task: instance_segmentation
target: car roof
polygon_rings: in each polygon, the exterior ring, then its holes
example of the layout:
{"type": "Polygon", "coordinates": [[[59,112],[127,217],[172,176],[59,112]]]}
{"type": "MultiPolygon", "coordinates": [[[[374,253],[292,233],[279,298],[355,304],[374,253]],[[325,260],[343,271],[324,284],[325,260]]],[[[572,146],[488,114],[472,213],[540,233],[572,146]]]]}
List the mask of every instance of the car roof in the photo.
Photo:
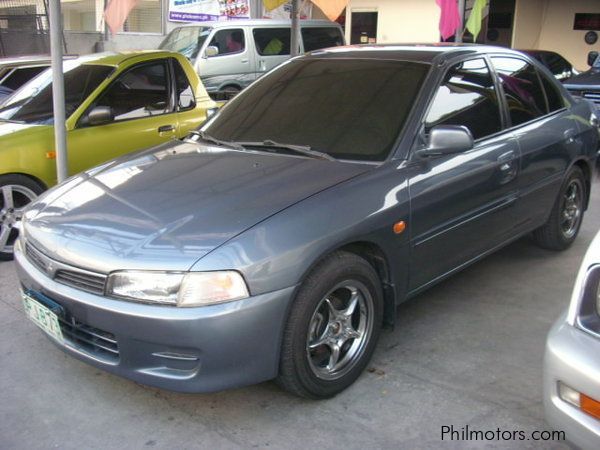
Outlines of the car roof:
{"type": "MultiPolygon", "coordinates": [[[[196,23],[182,24],[178,27],[197,27],[228,28],[242,26],[273,26],[271,27],[291,26],[291,20],[258,19],[238,19],[240,20],[211,21],[196,23]]],[[[313,19],[309,20],[303,18],[300,22],[301,26],[328,26],[337,27],[341,26],[337,23],[322,19],[313,19]]]]}
{"type": "Polygon", "coordinates": [[[306,57],[321,58],[344,58],[373,59],[421,62],[431,64],[435,62],[442,63],[446,60],[462,56],[492,53],[503,53],[507,55],[522,55],[519,52],[502,47],[474,44],[437,43],[433,44],[402,44],[350,45],[317,50],[310,53],[306,57]]]}
{"type": "Polygon", "coordinates": [[[142,56],[146,56],[150,59],[161,57],[174,57],[181,56],[181,53],[163,50],[141,50],[137,51],[106,52],[81,56],[75,59],[77,62],[85,64],[93,64],[113,66],[115,67],[129,59],[142,56]]]}
{"type": "Polygon", "coordinates": [[[32,65],[43,64],[50,64],[50,55],[29,55],[27,56],[20,56],[16,57],[0,58],[0,67],[7,67],[32,65]]]}

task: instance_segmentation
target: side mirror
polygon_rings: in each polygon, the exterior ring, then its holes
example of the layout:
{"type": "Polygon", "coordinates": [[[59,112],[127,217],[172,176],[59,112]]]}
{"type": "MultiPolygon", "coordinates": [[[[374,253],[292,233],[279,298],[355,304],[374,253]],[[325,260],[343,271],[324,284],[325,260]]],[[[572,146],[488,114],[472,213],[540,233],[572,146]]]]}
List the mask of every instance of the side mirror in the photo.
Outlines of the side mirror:
{"type": "Polygon", "coordinates": [[[114,120],[114,116],[111,108],[106,106],[96,106],[88,113],[86,121],[88,125],[101,125],[109,123],[114,120]]]}
{"type": "Polygon", "coordinates": [[[587,64],[590,66],[593,66],[595,62],[599,55],[600,54],[596,51],[590,51],[588,54],[587,60],[587,64]]]}
{"type": "Polygon", "coordinates": [[[207,58],[216,56],[219,54],[219,50],[218,47],[214,46],[208,46],[205,50],[204,54],[206,59],[207,58]]]}
{"type": "Polygon", "coordinates": [[[417,155],[421,157],[439,156],[464,152],[470,150],[474,147],[474,139],[469,129],[465,126],[445,125],[440,125],[432,128],[430,131],[428,146],[424,149],[417,151],[417,155]]]}

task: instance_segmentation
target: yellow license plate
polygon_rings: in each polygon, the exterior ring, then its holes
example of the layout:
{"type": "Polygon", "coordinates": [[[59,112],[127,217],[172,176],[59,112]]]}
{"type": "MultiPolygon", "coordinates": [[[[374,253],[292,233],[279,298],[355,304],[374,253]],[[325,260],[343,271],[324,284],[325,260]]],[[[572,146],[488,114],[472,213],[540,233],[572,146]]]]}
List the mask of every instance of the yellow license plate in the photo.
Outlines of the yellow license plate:
{"type": "Polygon", "coordinates": [[[44,331],[57,340],[62,343],[64,340],[57,315],[45,306],[30,296],[22,292],[22,299],[25,312],[29,319],[30,319],[44,331]]]}

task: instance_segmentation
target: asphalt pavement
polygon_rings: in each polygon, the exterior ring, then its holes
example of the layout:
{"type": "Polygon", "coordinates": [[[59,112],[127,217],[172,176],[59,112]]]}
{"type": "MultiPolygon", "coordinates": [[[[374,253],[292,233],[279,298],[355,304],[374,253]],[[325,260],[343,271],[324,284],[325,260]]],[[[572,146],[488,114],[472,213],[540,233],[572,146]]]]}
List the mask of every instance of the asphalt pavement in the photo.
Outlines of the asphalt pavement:
{"type": "Polygon", "coordinates": [[[576,273],[587,246],[600,227],[600,183],[596,182],[591,204],[577,242],[566,252],[556,253],[536,248],[527,238],[518,241],[399,307],[396,329],[384,331],[370,367],[353,386],[333,399],[318,402],[299,399],[280,391],[273,382],[212,394],[179,394],[146,387],[99,370],[61,353],[22,312],[13,262],[0,262],[0,449],[206,448],[211,449],[248,448],[483,448],[567,448],[562,441],[534,441],[530,433],[548,430],[543,421],[542,392],[542,366],[545,335],[568,302],[576,273]],[[465,429],[496,433],[523,431],[527,440],[452,441],[441,433],[451,427],[460,434],[465,429]]]}

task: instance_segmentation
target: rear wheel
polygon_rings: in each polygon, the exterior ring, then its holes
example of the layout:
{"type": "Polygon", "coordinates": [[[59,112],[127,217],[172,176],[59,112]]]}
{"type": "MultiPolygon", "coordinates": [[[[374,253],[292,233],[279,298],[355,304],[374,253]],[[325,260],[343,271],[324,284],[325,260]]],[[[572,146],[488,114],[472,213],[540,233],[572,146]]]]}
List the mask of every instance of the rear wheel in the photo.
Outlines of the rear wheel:
{"type": "Polygon", "coordinates": [[[15,224],[21,220],[24,208],[43,192],[43,188],[34,181],[27,177],[22,175],[2,175],[0,178],[0,260],[9,260],[13,259],[14,244],[18,234],[15,224]]]}
{"type": "Polygon", "coordinates": [[[223,95],[223,100],[227,101],[233,99],[241,90],[239,87],[235,86],[225,86],[222,91],[223,95]]]}
{"type": "Polygon", "coordinates": [[[286,390],[300,396],[310,398],[325,398],[333,396],[345,389],[357,379],[370,359],[377,342],[382,322],[383,304],[380,282],[376,272],[367,261],[354,254],[343,252],[336,252],[319,264],[304,281],[295,299],[285,329],[280,362],[280,371],[277,381],[286,390]]]}
{"type": "Polygon", "coordinates": [[[588,195],[586,185],[584,174],[579,167],[573,167],[568,174],[556,200],[553,209],[547,222],[533,233],[533,238],[540,247],[552,250],[563,250],[569,247],[573,243],[577,236],[583,219],[585,204],[588,195]]]}

